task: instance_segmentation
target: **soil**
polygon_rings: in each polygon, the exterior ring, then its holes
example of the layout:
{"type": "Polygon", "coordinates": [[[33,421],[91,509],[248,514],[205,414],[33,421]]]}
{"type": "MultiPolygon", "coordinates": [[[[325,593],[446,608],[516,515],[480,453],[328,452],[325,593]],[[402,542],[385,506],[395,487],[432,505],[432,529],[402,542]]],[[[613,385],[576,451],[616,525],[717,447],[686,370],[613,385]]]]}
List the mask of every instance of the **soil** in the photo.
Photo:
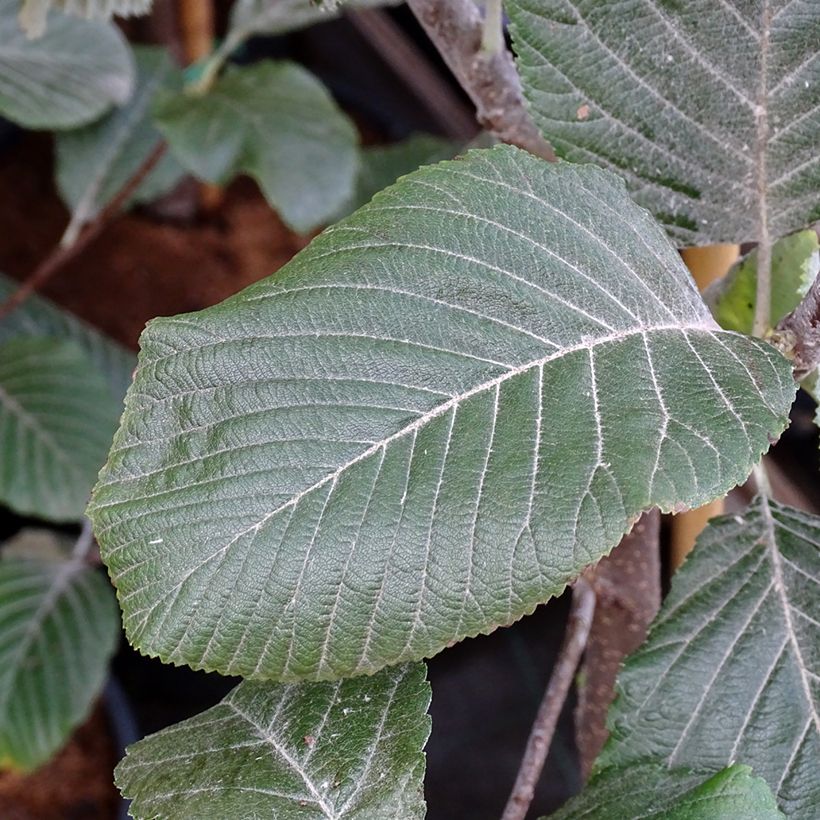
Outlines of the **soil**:
{"type": "Polygon", "coordinates": [[[32,774],[26,775],[8,772],[0,774],[0,819],[5,820],[105,820],[116,817],[119,803],[119,795],[112,781],[112,772],[117,760],[104,709],[98,705],[89,720],[76,731],[67,744],[55,758],[32,774]]]}
{"type": "MultiPolygon", "coordinates": [[[[309,241],[289,231],[267,204],[252,181],[240,178],[225,191],[224,199],[216,209],[191,223],[172,222],[143,210],[117,219],[74,261],[63,267],[43,289],[42,293],[133,349],[147,319],[200,309],[218,302],[278,269],[309,241]]],[[[0,157],[0,270],[18,279],[26,278],[57,243],[69,217],[54,188],[50,139],[41,135],[24,135],[0,157]]]]}

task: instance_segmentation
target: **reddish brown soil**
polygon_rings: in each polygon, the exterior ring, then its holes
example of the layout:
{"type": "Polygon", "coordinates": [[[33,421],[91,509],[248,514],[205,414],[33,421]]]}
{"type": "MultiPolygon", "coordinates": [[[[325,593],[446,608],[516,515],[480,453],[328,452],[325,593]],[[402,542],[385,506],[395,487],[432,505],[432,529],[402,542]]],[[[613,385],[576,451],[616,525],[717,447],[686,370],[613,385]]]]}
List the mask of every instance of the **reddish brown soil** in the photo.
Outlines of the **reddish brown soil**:
{"type": "MultiPolygon", "coordinates": [[[[189,225],[163,221],[144,212],[127,215],[114,222],[79,257],[58,272],[42,293],[133,348],[146,321],[152,317],[199,309],[218,302],[279,268],[308,241],[288,231],[249,180],[243,179],[230,186],[219,209],[189,225]]],[[[67,222],[67,213],[54,189],[50,140],[39,136],[28,136],[0,156],[0,271],[22,280],[56,244],[67,222]]]]}
{"type": "Polygon", "coordinates": [[[113,783],[113,770],[116,758],[104,712],[98,706],[89,721],[78,729],[64,748],[53,760],[30,775],[0,773],[0,819],[5,820],[108,820],[115,817],[119,798],[113,783]]]}

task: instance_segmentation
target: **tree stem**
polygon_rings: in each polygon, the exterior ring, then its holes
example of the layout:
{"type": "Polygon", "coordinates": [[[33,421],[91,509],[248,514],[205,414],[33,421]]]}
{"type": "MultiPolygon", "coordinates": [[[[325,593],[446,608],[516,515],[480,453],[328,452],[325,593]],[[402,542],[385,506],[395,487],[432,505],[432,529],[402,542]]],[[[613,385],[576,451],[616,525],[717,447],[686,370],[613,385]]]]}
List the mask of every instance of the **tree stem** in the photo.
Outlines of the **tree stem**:
{"type": "Polygon", "coordinates": [[[504,47],[503,24],[503,0],[485,0],[485,12],[481,47],[484,52],[491,55],[499,53],[504,47]]]}
{"type": "Polygon", "coordinates": [[[536,786],[546,759],[560,714],[570,689],[574,675],[586,645],[592,623],[596,598],[592,586],[583,578],[579,578],[574,585],[572,603],[563,644],[543,698],[534,721],[517,777],[501,820],[524,820],[534,795],[536,786]]]}

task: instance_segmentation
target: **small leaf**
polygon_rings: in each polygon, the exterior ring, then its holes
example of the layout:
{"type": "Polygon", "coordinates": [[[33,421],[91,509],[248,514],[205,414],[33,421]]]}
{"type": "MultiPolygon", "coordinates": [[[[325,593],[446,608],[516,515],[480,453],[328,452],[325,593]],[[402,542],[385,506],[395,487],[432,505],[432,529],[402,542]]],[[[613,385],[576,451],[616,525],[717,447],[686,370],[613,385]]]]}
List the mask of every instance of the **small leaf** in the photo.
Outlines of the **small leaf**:
{"type": "Polygon", "coordinates": [[[820,153],[817,149],[820,120],[820,5],[816,2],[714,2],[710,0],[630,0],[626,3],[571,0],[509,0],[504,7],[509,12],[523,87],[535,119],[559,156],[579,162],[594,162],[622,174],[639,204],[649,208],[679,243],[766,241],[799,230],[820,216],[820,153]]]}
{"type": "MultiPolygon", "coordinates": [[[[820,246],[817,235],[814,230],[806,230],[781,239],[773,245],[771,270],[772,282],[770,324],[771,329],[800,303],[820,270],[820,246]]],[[[751,334],[756,298],[757,266],[757,250],[755,249],[734,265],[727,275],[713,284],[705,293],[704,297],[718,323],[725,329],[751,334]]]]}
{"type": "Polygon", "coordinates": [[[0,115],[28,128],[52,129],[71,128],[89,123],[103,114],[114,104],[125,104],[134,87],[135,69],[129,46],[119,30],[110,24],[84,21],[60,15],[54,16],[45,35],[30,41],[19,27],[17,17],[19,0],[0,0],[0,115]]]}
{"type": "Polygon", "coordinates": [[[240,171],[255,177],[269,203],[279,211],[284,221],[297,231],[306,232],[324,223],[351,197],[358,165],[357,133],[318,80],[297,64],[265,61],[246,68],[231,67],[205,95],[186,93],[161,95],[156,108],[157,122],[178,160],[198,177],[223,185],[240,171]]]}
{"type": "MultiPolygon", "coordinates": [[[[128,350],[90,325],[37,294],[33,294],[0,322],[0,343],[19,337],[34,336],[50,337],[73,341],[94,365],[96,370],[107,383],[112,397],[121,403],[136,365],[136,357],[128,350]]],[[[18,282],[0,273],[0,303],[8,298],[19,286],[18,282]]]]}
{"type": "Polygon", "coordinates": [[[46,561],[4,557],[0,562],[0,764],[24,770],[34,769],[53,755],[64,743],[72,731],[85,719],[107,676],[108,664],[118,642],[119,622],[113,591],[101,575],[77,559],[46,561]]]}
{"type": "Polygon", "coordinates": [[[279,685],[244,681],[219,704],[198,716],[135,743],[115,771],[116,782],[125,796],[133,800],[130,810],[134,817],[157,820],[185,817],[218,817],[222,820],[244,820],[251,817],[274,817],[278,820],[317,818],[340,820],[411,820],[424,817],[423,782],[425,762],[423,750],[431,727],[426,711],[431,698],[423,664],[385,670],[375,676],[331,684],[279,685]]]}
{"type": "Polygon", "coordinates": [[[559,811],[551,816],[551,820],[609,820],[613,818],[681,820],[776,820],[783,817],[765,780],[753,776],[749,766],[733,765],[705,780],[703,775],[683,769],[667,769],[659,765],[639,763],[625,768],[611,768],[598,775],[582,792],[559,811]]]}
{"type": "Polygon", "coordinates": [[[784,425],[795,390],[790,365],[770,345],[718,329],[675,250],[650,216],[632,203],[620,179],[595,167],[550,163],[501,145],[407,175],[349,218],[325,231],[279,273],[209,311],[152,322],[143,336],[140,362],[121,425],[89,511],[120,598],[128,637],[145,653],[226,673],[286,680],[331,678],[373,672],[386,665],[430,656],[454,641],[512,622],[564,588],[586,566],[614,547],[642,509],[703,504],[742,480],[784,425]]]}
{"type": "Polygon", "coordinates": [[[758,497],[744,515],[716,519],[701,536],[693,554],[675,576],[673,586],[644,646],[628,660],[618,679],[616,700],[610,713],[611,737],[598,762],[598,768],[630,766],[645,759],[712,772],[737,761],[749,765],[768,783],[788,817],[814,820],[820,800],[820,717],[820,519],[758,497]]]}
{"type": "MultiPolygon", "coordinates": [[[[157,93],[179,78],[166,52],[161,48],[136,47],[137,80],[135,91],[128,104],[112,112],[103,119],[85,127],[58,134],[56,141],[57,183],[62,197],[72,212],[72,228],[76,231],[96,216],[135,174],[162,138],[151,120],[151,107],[157,93]]],[[[131,203],[148,202],[164,193],[179,181],[184,172],[171,155],[167,153],[143,182],[133,196],[131,203]]]]}
{"type": "Polygon", "coordinates": [[[126,16],[146,14],[150,11],[152,0],[22,0],[22,6],[19,13],[19,22],[24,31],[32,38],[41,36],[45,32],[48,15],[52,8],[89,19],[109,20],[114,15],[126,16]]]}
{"type": "Polygon", "coordinates": [[[119,406],[93,364],[79,348],[71,341],[43,338],[17,338],[0,345],[0,450],[2,457],[0,476],[0,502],[20,513],[56,521],[80,520],[117,422],[119,406]]]}

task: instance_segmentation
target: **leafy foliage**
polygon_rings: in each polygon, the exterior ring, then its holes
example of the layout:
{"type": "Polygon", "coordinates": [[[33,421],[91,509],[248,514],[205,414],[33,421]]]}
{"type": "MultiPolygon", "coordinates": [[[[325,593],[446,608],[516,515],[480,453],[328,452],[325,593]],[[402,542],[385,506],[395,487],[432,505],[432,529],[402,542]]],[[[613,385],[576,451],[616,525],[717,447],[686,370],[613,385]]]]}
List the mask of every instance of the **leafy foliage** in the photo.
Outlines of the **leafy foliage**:
{"type": "Polygon", "coordinates": [[[120,599],[129,638],[145,653],[226,673],[291,680],[345,676],[431,655],[455,640],[509,623],[561,590],[585,566],[613,547],[641,509],[701,504],[741,481],[783,426],[794,392],[790,366],[770,345],[718,330],[665,234],[632,202],[620,180],[597,168],[547,164],[517,149],[500,147],[417,171],[320,236],[276,276],[207,311],[150,323],[121,427],[89,509],[120,599]]]}
{"type": "MultiPolygon", "coordinates": [[[[16,337],[37,336],[71,340],[80,348],[106,383],[113,398],[121,403],[136,365],[136,357],[129,351],[91,326],[44,298],[35,294],[28,297],[25,303],[4,317],[0,325],[0,344],[16,337]]],[[[9,297],[20,283],[0,273],[0,302],[9,297]]]]}
{"type": "Polygon", "coordinates": [[[29,37],[39,37],[45,32],[48,15],[51,9],[55,8],[67,13],[86,17],[106,20],[116,14],[123,16],[145,14],[150,10],[153,0],[23,0],[19,15],[20,24],[29,37]]]}
{"type": "Polygon", "coordinates": [[[674,578],[673,587],[643,647],[629,659],[618,680],[618,696],[611,711],[611,738],[597,764],[599,770],[629,767],[648,760],[672,767],[687,767],[700,772],[716,771],[736,761],[748,765],[769,784],[787,817],[812,819],[820,802],[820,717],[820,653],[820,519],[759,497],[744,515],[718,519],[703,533],[693,554],[674,578]]]}
{"type": "MultiPolygon", "coordinates": [[[[772,299],[769,325],[771,329],[800,303],[820,270],[820,246],[815,230],[806,230],[778,240],[772,248],[772,299]]],[[[756,248],[741,259],[726,276],[716,282],[705,292],[704,297],[718,323],[726,329],[751,334],[756,298],[758,256],[756,248]]]]}
{"type": "Polygon", "coordinates": [[[325,88],[308,72],[294,63],[265,61],[246,68],[231,68],[203,95],[184,93],[160,95],[156,111],[157,121],[178,160],[194,174],[211,182],[224,183],[241,171],[254,176],[271,205],[279,211],[284,221],[297,231],[307,232],[329,219],[351,196],[358,166],[357,134],[351,122],[338,108],[325,88]]]}
{"type": "MultiPolygon", "coordinates": [[[[59,134],[56,139],[57,181],[61,196],[71,210],[71,226],[67,234],[75,233],[98,214],[138,170],[162,138],[151,120],[151,108],[157,93],[180,79],[166,52],[161,48],[139,47],[135,50],[137,70],[136,88],[128,104],[115,110],[104,118],[88,126],[59,134]]],[[[183,170],[172,156],[167,153],[135,192],[132,202],[150,201],[170,189],[182,176],[183,170]]]]}
{"type": "Polygon", "coordinates": [[[131,813],[137,818],[218,817],[227,820],[266,816],[282,820],[316,818],[373,820],[399,818],[406,820],[423,817],[424,746],[431,727],[426,711],[431,698],[423,664],[387,669],[376,676],[341,682],[288,686],[251,682],[240,683],[221,703],[198,716],[149,737],[132,746],[116,771],[117,782],[125,796],[133,798],[131,813]]]}
{"type": "Polygon", "coordinates": [[[705,780],[703,776],[683,769],[668,770],[659,765],[643,763],[623,768],[611,768],[593,780],[589,787],[555,814],[551,816],[551,820],[609,820],[614,817],[635,820],[646,818],[663,818],[667,820],[738,820],[743,817],[758,820],[776,820],[783,817],[765,781],[753,776],[748,766],[733,765],[705,780]]]}
{"type": "Polygon", "coordinates": [[[103,577],[78,559],[53,557],[58,549],[49,543],[57,539],[51,533],[35,533],[36,547],[45,542],[48,558],[38,549],[32,550],[31,535],[25,536],[28,558],[4,557],[0,560],[0,765],[29,771],[44,762],[61,747],[72,730],[85,719],[107,675],[107,666],[117,644],[119,629],[117,608],[112,590],[103,577]]]}
{"type": "Polygon", "coordinates": [[[19,0],[0,0],[0,115],[28,128],[60,129],[76,127],[92,121],[104,113],[114,104],[124,104],[133,90],[135,69],[128,44],[116,28],[106,23],[81,21],[70,17],[55,16],[44,36],[30,41],[19,27],[17,19],[19,0]]]}
{"type": "Polygon", "coordinates": [[[70,341],[36,337],[13,339],[0,346],[0,452],[4,453],[0,476],[0,501],[18,512],[56,521],[80,520],[117,422],[119,406],[102,378],[80,348],[70,341]]]}
{"type": "Polygon", "coordinates": [[[817,151],[817,134],[820,127],[820,7],[809,0],[757,0],[738,8],[732,3],[703,0],[682,3],[633,0],[623,3],[603,3],[592,0],[512,0],[504,6],[509,10],[524,88],[537,122],[560,156],[577,161],[594,161],[625,176],[638,202],[649,208],[677,240],[685,243],[736,242],[781,236],[799,229],[820,214],[820,156],[817,151]]]}

